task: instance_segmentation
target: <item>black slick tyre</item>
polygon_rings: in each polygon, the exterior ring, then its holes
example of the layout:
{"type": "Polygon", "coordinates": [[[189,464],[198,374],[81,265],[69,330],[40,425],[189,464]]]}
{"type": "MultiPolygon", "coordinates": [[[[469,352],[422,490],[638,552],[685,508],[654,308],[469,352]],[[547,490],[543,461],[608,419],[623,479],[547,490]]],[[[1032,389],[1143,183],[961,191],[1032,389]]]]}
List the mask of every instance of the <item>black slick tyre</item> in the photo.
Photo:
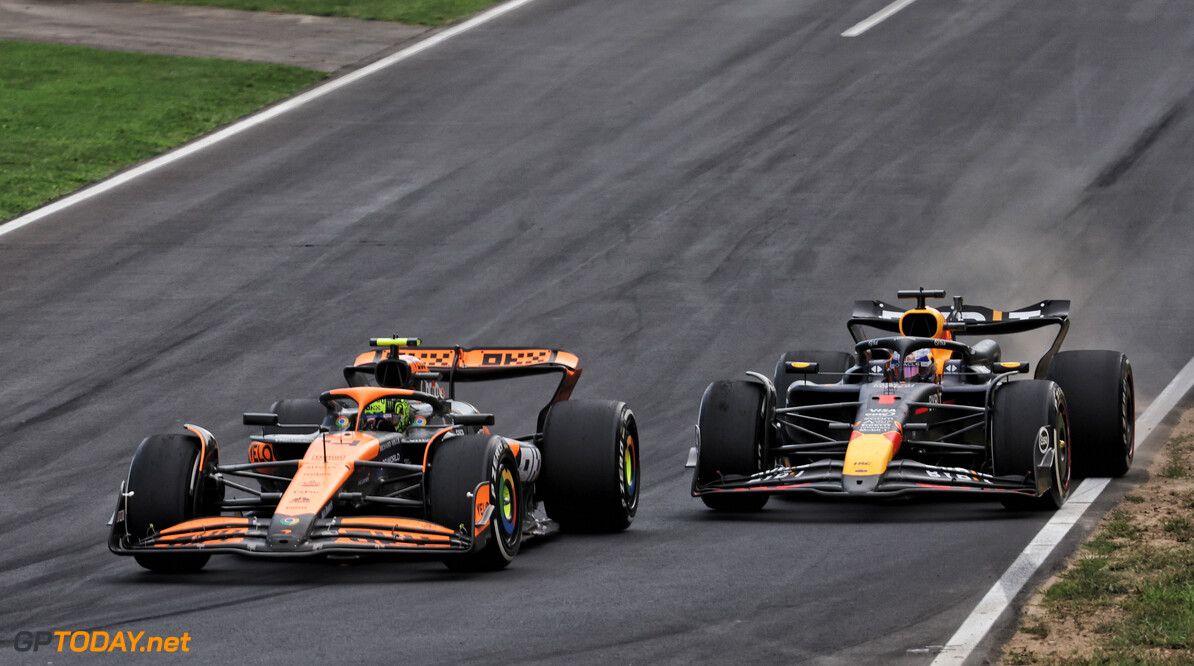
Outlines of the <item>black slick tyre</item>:
{"type": "Polygon", "coordinates": [[[263,434],[305,434],[318,430],[328,413],[327,408],[317,399],[302,398],[298,399],[286,399],[275,401],[271,406],[270,412],[278,416],[278,426],[264,426],[263,434]]]}
{"type": "Polygon", "coordinates": [[[854,354],[838,351],[815,351],[789,351],[781,355],[774,372],[774,383],[777,394],[777,404],[781,407],[787,406],[787,389],[794,381],[805,380],[815,384],[831,384],[841,381],[843,373],[855,364],[854,354]],[[818,364],[818,372],[805,375],[786,373],[783,368],[790,362],[810,362],[818,364]]]}
{"type": "Polygon", "coordinates": [[[1121,477],[1131,468],[1135,446],[1135,416],[1134,379],[1130,363],[1124,353],[1104,350],[1061,351],[1051,360],[1047,376],[1062,387],[1070,410],[1075,472],[1078,477],[1094,476],[1121,477]]]}
{"type": "Polygon", "coordinates": [[[475,539],[471,552],[444,558],[444,563],[450,569],[460,571],[490,571],[500,569],[508,565],[520,549],[523,526],[522,488],[515,458],[510,446],[499,436],[478,434],[455,437],[443,441],[435,448],[428,473],[428,507],[431,521],[453,529],[465,529],[475,539]],[[487,493],[492,510],[488,524],[478,532],[475,525],[477,514],[477,495],[487,493]]]}
{"type": "MultiPolygon", "coordinates": [[[[131,495],[127,498],[126,527],[133,540],[142,539],[182,522],[213,513],[203,494],[209,487],[201,477],[198,467],[201,442],[198,437],[190,434],[161,434],[151,436],[142,441],[132,459],[126,490],[131,495]]],[[[210,558],[210,554],[194,553],[139,553],[133,556],[142,567],[153,571],[168,573],[184,573],[200,571],[210,558]]]]}
{"type": "Polygon", "coordinates": [[[637,511],[640,484],[639,439],[635,417],[625,403],[615,401],[577,400],[557,403],[550,408],[545,418],[542,441],[542,468],[538,483],[547,515],[559,523],[561,530],[576,532],[616,532],[626,529],[632,522],[637,511]]]}
{"type": "Polygon", "coordinates": [[[1005,496],[1002,501],[1005,506],[1014,509],[1056,510],[1066,502],[1072,488],[1073,475],[1070,440],[1070,423],[1065,395],[1054,382],[1046,380],[1025,380],[1006,383],[995,390],[992,435],[992,469],[996,476],[1026,475],[1036,480],[1037,465],[1051,445],[1054,450],[1050,488],[1039,497],[1005,496]]]}
{"type": "MultiPolygon", "coordinates": [[[[698,418],[699,440],[697,467],[697,484],[702,485],[729,475],[750,475],[761,471],[768,462],[766,446],[766,393],[764,387],[755,382],[739,380],[725,380],[712,383],[704,393],[698,418]]],[[[770,498],[768,494],[727,492],[700,495],[702,501],[711,509],[730,512],[752,512],[761,510],[770,498]]]]}

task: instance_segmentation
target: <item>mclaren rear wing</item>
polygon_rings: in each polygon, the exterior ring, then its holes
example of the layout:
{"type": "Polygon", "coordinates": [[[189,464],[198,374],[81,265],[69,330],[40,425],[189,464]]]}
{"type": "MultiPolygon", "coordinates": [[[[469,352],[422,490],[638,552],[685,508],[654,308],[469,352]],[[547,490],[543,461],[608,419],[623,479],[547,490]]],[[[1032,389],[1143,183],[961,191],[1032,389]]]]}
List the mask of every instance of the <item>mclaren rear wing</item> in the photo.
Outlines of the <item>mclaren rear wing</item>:
{"type": "Polygon", "coordinates": [[[345,375],[356,372],[371,374],[378,361],[400,355],[414,356],[427,364],[429,371],[438,373],[449,382],[450,397],[454,392],[454,383],[459,382],[488,381],[561,372],[561,380],[549,404],[565,400],[569,398],[581,374],[578,357],[566,351],[540,348],[500,347],[473,348],[451,347],[423,347],[417,339],[399,338],[374,338],[369,343],[375,350],[358,355],[353,365],[345,369],[345,375]]]}

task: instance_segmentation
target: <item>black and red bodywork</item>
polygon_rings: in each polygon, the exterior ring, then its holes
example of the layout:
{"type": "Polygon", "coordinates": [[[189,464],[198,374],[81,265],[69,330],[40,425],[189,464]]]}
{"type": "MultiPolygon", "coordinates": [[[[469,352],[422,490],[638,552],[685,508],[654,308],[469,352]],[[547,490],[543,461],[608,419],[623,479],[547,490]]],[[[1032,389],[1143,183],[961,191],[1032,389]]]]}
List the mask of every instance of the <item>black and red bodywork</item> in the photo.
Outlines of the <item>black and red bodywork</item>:
{"type": "MultiPolygon", "coordinates": [[[[926,492],[954,492],[1005,498],[1007,503],[1053,495],[1057,505],[1068,495],[1071,477],[1069,416],[1062,390],[1045,375],[1068,330],[1068,300],[1048,300],[1010,312],[965,305],[956,297],[953,307],[940,311],[924,306],[925,296],[944,297],[944,291],[901,291],[901,298],[919,298],[918,308],[907,310],[876,300],[857,301],[847,327],[856,343],[845,367],[835,369],[784,358],[773,379],[758,373],[747,373],[758,386],[761,429],[754,462],[730,473],[700,465],[704,435],[698,426],[698,443],[690,453],[688,466],[695,467],[691,495],[706,498],[744,494],[811,493],[840,496],[890,496],[926,492]],[[1010,430],[1025,430],[1015,415],[1003,413],[1016,403],[999,394],[1029,369],[1029,363],[1002,362],[997,343],[987,339],[970,346],[955,339],[957,335],[988,336],[1023,332],[1056,325],[1058,333],[1037,367],[1036,374],[1042,411],[1052,416],[1009,444],[1010,430]],[[930,350],[937,370],[933,382],[905,381],[891,362],[923,349],[930,350]],[[867,338],[865,328],[896,335],[867,338]],[[823,381],[805,381],[814,374],[823,381]]],[[[702,422],[708,423],[720,402],[712,384],[702,404],[702,422]]]]}

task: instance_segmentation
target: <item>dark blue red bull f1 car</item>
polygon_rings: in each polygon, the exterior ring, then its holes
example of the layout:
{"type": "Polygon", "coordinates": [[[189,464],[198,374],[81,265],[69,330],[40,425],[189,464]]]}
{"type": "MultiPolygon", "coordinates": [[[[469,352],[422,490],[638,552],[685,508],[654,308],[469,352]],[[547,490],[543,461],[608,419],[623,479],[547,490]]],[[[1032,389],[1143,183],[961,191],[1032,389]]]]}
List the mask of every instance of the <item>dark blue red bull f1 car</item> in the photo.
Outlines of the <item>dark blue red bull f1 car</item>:
{"type": "Polygon", "coordinates": [[[735,511],[760,510],[772,494],[799,493],[845,496],[892,496],[917,492],[949,492],[996,497],[1009,507],[1055,509],[1065,503],[1076,476],[1121,476],[1129,470],[1134,452],[1134,389],[1131,365],[1123,352],[1059,350],[1069,328],[1068,300],[1046,300],[1010,312],[964,304],[960,296],[942,310],[926,305],[927,298],[945,298],[944,290],[900,290],[899,297],[917,300],[908,311],[877,300],[857,301],[847,326],[856,344],[851,351],[796,351],[783,354],[772,377],[750,371],[748,380],[714,381],[703,395],[698,420],[698,442],[690,453],[688,466],[695,467],[691,493],[713,509],[735,511]],[[1030,363],[1002,360],[1000,345],[990,337],[1056,326],[1058,332],[1029,379],[1030,363]],[[968,344],[964,338],[983,338],[968,344]]]}

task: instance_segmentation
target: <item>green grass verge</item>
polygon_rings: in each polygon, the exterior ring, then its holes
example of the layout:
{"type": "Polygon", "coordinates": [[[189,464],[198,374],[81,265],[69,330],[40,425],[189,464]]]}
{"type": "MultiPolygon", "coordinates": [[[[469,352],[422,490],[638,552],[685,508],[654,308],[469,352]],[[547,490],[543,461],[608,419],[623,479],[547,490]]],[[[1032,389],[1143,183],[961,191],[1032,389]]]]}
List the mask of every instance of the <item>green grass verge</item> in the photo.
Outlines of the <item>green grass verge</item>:
{"type": "Polygon", "coordinates": [[[1166,485],[1167,480],[1185,479],[1194,473],[1194,442],[1190,436],[1174,436],[1167,444],[1159,475],[1146,485],[1158,484],[1160,489],[1151,501],[1151,510],[1164,515],[1147,525],[1122,506],[1146,504],[1140,495],[1126,495],[1124,505],[1111,511],[1079,557],[1044,594],[1045,619],[1025,624],[1019,631],[1042,640],[1050,639],[1050,621],[1067,621],[1093,631],[1097,638],[1090,655],[1040,656],[1025,652],[1012,652],[1004,656],[1005,663],[1073,665],[1104,664],[1194,664],[1194,492],[1166,485]]]}
{"type": "Polygon", "coordinates": [[[501,0],[146,0],[166,4],[216,7],[242,10],[379,20],[432,26],[439,25],[470,15],[495,4],[501,0]]]}
{"type": "Polygon", "coordinates": [[[7,41],[0,40],[0,220],[6,220],[225,124],[323,78],[326,74],[294,67],[104,51],[80,47],[7,41]]]}

